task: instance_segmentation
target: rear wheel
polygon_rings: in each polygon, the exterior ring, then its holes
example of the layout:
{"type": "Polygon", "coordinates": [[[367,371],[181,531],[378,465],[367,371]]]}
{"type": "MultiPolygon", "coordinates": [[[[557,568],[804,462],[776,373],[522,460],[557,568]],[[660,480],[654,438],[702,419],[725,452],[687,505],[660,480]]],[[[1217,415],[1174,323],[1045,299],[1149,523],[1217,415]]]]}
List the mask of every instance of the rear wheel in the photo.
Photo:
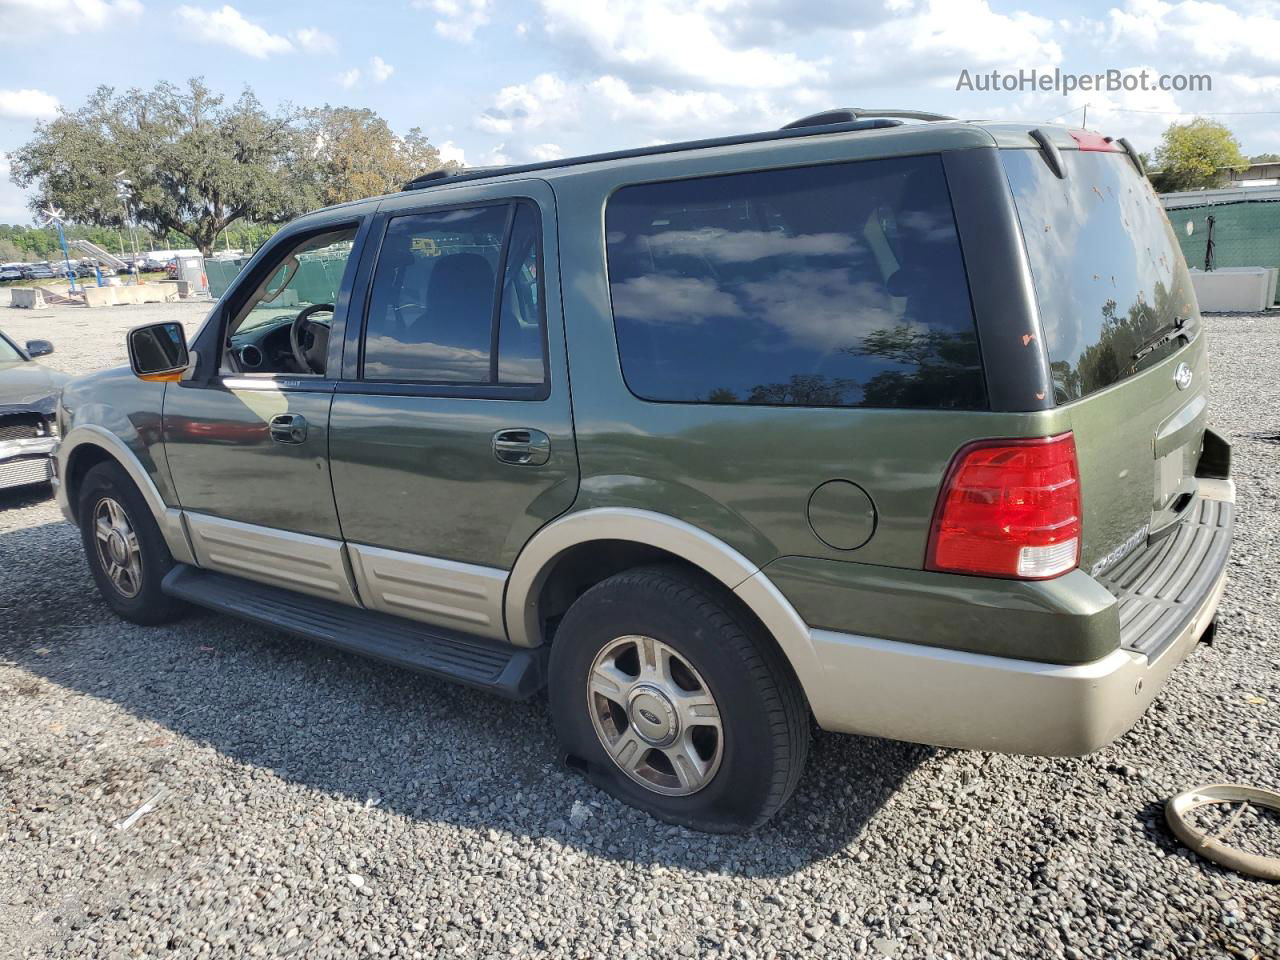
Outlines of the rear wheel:
{"type": "Polygon", "coordinates": [[[185,605],[162,592],[160,584],[174,563],[150,509],[126,472],[115,462],[105,462],[92,467],[85,476],[79,492],[78,518],[87,559],[94,579],[105,601],[119,616],[136,623],[147,625],[166,623],[178,618],[185,611],[185,605]]]}
{"type": "Polygon", "coordinates": [[[675,567],[649,567],[623,572],[593,587],[573,604],[558,628],[551,655],[549,690],[553,718],[564,749],[583,765],[590,779],[611,794],[666,821],[713,832],[741,832],[763,823],[786,802],[798,782],[808,747],[808,717],[803,695],[784,658],[718,585],[675,567]]]}

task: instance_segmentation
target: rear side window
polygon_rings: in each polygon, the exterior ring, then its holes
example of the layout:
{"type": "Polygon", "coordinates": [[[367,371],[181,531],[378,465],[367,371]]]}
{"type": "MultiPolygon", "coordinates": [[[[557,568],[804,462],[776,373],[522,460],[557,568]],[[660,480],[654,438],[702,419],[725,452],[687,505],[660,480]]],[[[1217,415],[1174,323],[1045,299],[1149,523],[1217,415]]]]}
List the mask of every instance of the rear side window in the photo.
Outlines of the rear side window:
{"type": "Polygon", "coordinates": [[[953,213],[939,157],[930,155],[728,175],[625,187],[610,198],[605,217],[611,296],[621,363],[628,387],[641,398],[660,401],[828,406],[980,408],[986,403],[973,315],[953,213]]]}
{"type": "Polygon", "coordinates": [[[542,384],[546,376],[543,328],[544,315],[537,269],[540,253],[538,216],[531,204],[492,205],[394,217],[388,224],[372,280],[363,347],[363,379],[463,385],[495,384],[542,384]]]}
{"type": "Polygon", "coordinates": [[[1171,227],[1154,192],[1123,153],[1062,150],[1067,177],[1059,179],[1035,150],[1002,150],[1001,157],[1013,191],[1030,262],[1051,367],[1056,403],[1066,403],[1100,390],[1160,361],[1181,346],[1176,340],[1144,353],[1143,347],[1180,318],[1190,318],[1195,310],[1190,278],[1171,227]]]}

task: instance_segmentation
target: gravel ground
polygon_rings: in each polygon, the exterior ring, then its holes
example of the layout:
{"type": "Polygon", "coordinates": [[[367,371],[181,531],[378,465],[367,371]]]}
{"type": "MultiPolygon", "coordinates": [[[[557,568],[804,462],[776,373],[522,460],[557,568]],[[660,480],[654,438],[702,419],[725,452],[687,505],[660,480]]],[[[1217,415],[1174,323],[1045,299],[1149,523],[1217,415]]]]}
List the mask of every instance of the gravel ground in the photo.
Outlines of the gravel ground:
{"type": "MultiPolygon", "coordinates": [[[[111,617],[92,587],[77,536],[48,499],[10,495],[0,507],[0,684],[0,957],[266,956],[969,957],[1280,957],[1280,888],[1224,871],[1182,849],[1163,825],[1162,803],[1184,787],[1222,780],[1280,787],[1280,660],[1276,552],[1280,521],[1280,317],[1211,317],[1216,422],[1233,443],[1241,509],[1237,544],[1216,642],[1195,652],[1136,729],[1105,750],[1080,760],[1016,758],[820,734],[796,797],[776,820],[748,837],[714,837],[666,827],[612,801],[558,764],[544,701],[510,704],[223,618],[198,614],[173,627],[142,629],[111,617]]],[[[0,325],[19,339],[43,334],[57,343],[53,365],[77,371],[122,359],[122,330],[160,315],[198,322],[204,310],[178,306],[0,313],[0,325]]]]}

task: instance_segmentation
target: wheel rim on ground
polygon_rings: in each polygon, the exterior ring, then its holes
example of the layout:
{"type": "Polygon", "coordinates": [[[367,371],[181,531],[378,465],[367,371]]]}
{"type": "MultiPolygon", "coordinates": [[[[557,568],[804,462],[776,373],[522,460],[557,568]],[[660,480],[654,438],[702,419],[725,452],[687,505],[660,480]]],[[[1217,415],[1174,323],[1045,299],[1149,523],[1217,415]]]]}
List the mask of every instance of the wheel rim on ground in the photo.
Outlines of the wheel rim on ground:
{"type": "Polygon", "coordinates": [[[116,590],[125,598],[136,597],[142,587],[142,564],[140,548],[137,536],[123,507],[115,500],[109,497],[103,497],[96,504],[93,514],[93,526],[97,553],[102,569],[116,590]]]}
{"type": "Polygon", "coordinates": [[[711,782],[719,768],[725,747],[719,707],[707,684],[682,654],[670,645],[647,636],[626,635],[610,641],[597,655],[587,677],[587,697],[593,726],[602,745],[615,764],[632,780],[657,794],[683,796],[698,792],[711,782]]]}

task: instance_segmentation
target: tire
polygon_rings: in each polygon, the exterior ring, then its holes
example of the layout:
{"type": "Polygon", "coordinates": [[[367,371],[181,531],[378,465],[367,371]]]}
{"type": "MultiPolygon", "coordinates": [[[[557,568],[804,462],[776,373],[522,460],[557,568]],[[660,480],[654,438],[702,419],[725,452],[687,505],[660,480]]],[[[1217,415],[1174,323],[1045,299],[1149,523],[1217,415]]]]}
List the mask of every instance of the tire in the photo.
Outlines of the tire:
{"type": "Polygon", "coordinates": [[[783,655],[717,583],[672,565],[628,569],[593,586],[570,607],[558,628],[551,650],[548,687],[552,718],[563,749],[593,783],[611,795],[666,822],[708,832],[745,833],[765,822],[786,803],[800,779],[808,749],[809,713],[802,691],[783,655]],[[642,660],[673,664],[665,672],[642,665],[642,660]]]}
{"type": "Polygon", "coordinates": [[[103,598],[116,614],[126,620],[143,625],[158,625],[178,619],[186,611],[186,604],[161,592],[161,581],[175,564],[149,507],[124,469],[114,462],[104,462],[92,467],[85,476],[78,493],[78,516],[82,540],[91,572],[103,598]],[[99,550],[99,517],[109,521],[107,525],[121,535],[119,539],[131,557],[130,539],[124,531],[131,531],[137,547],[136,567],[128,560],[112,564],[120,555],[113,552],[112,537],[108,536],[99,550]],[[108,566],[131,568],[127,575],[113,577],[108,566]],[[114,522],[111,504],[118,510],[124,524],[114,522]]]}

